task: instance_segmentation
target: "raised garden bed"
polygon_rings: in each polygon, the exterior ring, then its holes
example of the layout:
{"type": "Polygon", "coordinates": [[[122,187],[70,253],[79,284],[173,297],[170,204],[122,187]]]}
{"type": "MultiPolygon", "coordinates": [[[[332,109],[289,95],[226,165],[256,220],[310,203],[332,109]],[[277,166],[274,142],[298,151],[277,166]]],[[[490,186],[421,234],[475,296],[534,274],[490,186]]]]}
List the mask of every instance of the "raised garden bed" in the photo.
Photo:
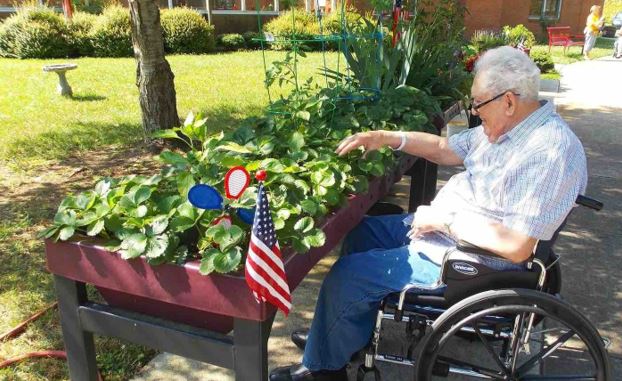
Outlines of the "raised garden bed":
{"type": "MultiPolygon", "coordinates": [[[[183,266],[168,264],[152,266],[141,258],[125,260],[118,254],[109,252],[104,249],[100,240],[88,237],[65,242],[46,240],[46,252],[49,271],[67,278],[96,286],[109,305],[137,312],[223,333],[229,332],[233,327],[233,318],[237,317],[251,320],[262,321],[275,313],[275,308],[268,304],[257,304],[246,283],[243,272],[231,275],[213,274],[207,277],[199,273],[199,261],[188,262],[183,266]]],[[[415,157],[404,157],[393,173],[371,180],[368,193],[351,196],[348,205],[329,215],[320,225],[327,237],[326,244],[320,248],[315,248],[304,254],[297,254],[287,247],[283,251],[285,266],[290,289],[295,289],[310,269],[341,240],[344,235],[359,222],[370,207],[389,191],[390,186],[416,161],[415,157]]]]}

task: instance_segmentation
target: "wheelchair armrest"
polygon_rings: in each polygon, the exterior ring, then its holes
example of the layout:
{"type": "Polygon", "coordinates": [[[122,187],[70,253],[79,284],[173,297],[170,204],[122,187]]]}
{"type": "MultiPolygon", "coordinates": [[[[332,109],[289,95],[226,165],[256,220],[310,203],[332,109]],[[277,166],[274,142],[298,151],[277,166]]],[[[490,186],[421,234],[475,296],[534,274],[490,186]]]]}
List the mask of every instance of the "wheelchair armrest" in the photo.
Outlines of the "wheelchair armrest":
{"type": "Polygon", "coordinates": [[[477,246],[467,241],[463,240],[459,240],[456,245],[456,249],[462,252],[472,254],[476,254],[486,256],[494,257],[508,260],[507,259],[496,254],[490,251],[477,246]]]}

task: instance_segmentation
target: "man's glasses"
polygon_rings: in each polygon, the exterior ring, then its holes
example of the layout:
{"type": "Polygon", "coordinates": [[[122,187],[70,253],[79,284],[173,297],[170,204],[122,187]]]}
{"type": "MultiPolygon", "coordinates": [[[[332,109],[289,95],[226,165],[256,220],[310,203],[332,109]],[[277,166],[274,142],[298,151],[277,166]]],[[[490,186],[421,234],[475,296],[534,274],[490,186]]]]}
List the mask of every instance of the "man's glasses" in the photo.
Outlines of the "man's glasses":
{"type": "MultiPolygon", "coordinates": [[[[503,96],[507,93],[512,91],[507,90],[485,101],[475,104],[473,98],[471,98],[471,109],[479,113],[479,109],[488,104],[498,99],[503,96]]],[[[515,96],[520,96],[520,94],[512,92],[515,96]]]]}

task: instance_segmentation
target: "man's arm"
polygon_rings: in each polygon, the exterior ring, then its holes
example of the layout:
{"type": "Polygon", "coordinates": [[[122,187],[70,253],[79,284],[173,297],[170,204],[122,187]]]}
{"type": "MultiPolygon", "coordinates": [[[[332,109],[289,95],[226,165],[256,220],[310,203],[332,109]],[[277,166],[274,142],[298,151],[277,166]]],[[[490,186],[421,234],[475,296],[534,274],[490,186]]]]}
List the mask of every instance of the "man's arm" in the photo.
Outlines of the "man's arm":
{"type": "Polygon", "coordinates": [[[440,165],[454,166],[463,164],[463,160],[455,152],[451,150],[448,144],[447,138],[442,137],[432,134],[420,132],[407,132],[385,131],[384,130],[359,133],[352,135],[342,141],[337,148],[336,153],[342,156],[355,149],[362,147],[367,151],[376,150],[384,146],[389,146],[395,149],[400,146],[402,139],[402,133],[406,138],[405,146],[400,151],[416,156],[421,157],[440,165]]]}
{"type": "Polygon", "coordinates": [[[515,263],[519,263],[527,260],[534,250],[537,240],[520,232],[506,227],[502,224],[491,222],[477,216],[460,214],[455,215],[445,214],[429,206],[420,206],[415,213],[412,230],[407,234],[411,239],[417,236],[434,231],[442,231],[451,235],[457,239],[462,239],[484,249],[492,252],[515,263]]]}

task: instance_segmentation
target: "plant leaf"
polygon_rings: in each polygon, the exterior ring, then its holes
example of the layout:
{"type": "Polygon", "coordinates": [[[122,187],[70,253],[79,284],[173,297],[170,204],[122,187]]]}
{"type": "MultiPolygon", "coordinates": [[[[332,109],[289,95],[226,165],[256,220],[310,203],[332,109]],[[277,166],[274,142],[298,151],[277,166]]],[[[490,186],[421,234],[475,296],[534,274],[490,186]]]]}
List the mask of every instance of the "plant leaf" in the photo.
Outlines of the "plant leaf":
{"type": "Polygon", "coordinates": [[[314,221],[312,217],[305,217],[301,218],[303,219],[298,220],[294,226],[294,229],[301,232],[307,232],[313,228],[314,226],[314,221]]]}
{"type": "Polygon", "coordinates": [[[74,226],[64,226],[60,231],[59,236],[60,240],[65,241],[74,235],[75,230],[74,226]]]}
{"type": "Polygon", "coordinates": [[[103,219],[94,222],[89,225],[87,229],[87,235],[90,236],[95,236],[99,234],[104,228],[105,223],[103,219]]]}

